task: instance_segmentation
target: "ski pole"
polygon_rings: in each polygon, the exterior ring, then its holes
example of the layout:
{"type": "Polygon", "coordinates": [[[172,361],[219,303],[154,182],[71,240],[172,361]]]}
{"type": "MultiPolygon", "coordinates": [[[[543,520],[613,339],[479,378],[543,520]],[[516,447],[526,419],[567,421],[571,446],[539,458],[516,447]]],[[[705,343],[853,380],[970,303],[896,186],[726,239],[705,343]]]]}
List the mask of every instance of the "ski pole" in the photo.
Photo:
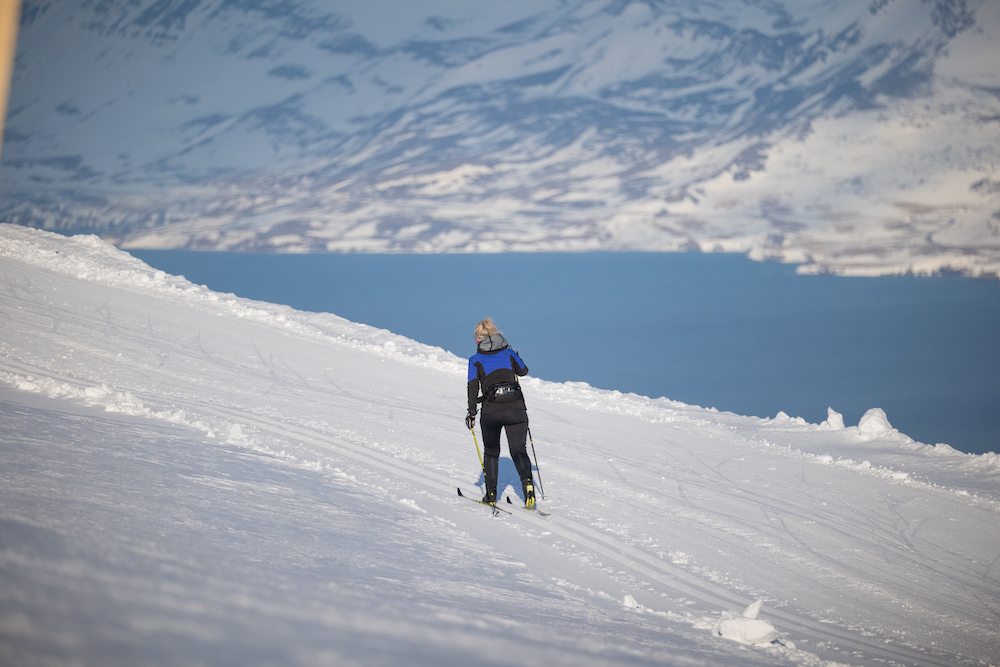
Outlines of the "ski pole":
{"type": "MultiPolygon", "coordinates": [[[[544,489],[541,478],[539,465],[533,442],[530,429],[530,420],[526,417],[528,426],[527,427],[527,431],[532,450],[532,455],[534,458],[535,468],[537,472],[539,490],[543,499],[545,498],[544,489]]],[[[524,401],[524,395],[517,376],[515,373],[515,381],[521,394],[522,401],[524,401]]]]}
{"type": "Polygon", "coordinates": [[[484,463],[478,444],[478,440],[476,437],[474,427],[471,427],[470,430],[472,432],[476,448],[477,453],[477,457],[479,458],[484,476],[485,480],[485,467],[484,463]]]}
{"type": "Polygon", "coordinates": [[[545,498],[544,489],[541,478],[540,472],[540,468],[538,464],[537,453],[536,455],[530,428],[530,422],[527,429],[529,440],[532,450],[532,454],[535,460],[535,466],[538,478],[539,490],[543,499],[545,498]]]}

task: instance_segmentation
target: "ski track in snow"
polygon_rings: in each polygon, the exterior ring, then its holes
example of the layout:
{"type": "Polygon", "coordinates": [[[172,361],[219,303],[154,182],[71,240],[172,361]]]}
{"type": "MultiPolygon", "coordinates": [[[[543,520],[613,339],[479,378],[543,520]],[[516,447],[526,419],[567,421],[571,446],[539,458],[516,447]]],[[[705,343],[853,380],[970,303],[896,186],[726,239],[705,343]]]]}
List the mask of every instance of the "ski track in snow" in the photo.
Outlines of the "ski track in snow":
{"type": "MultiPolygon", "coordinates": [[[[142,467],[161,454],[119,453],[116,458],[158,486],[135,489],[128,505],[106,511],[111,525],[148,526],[137,507],[176,502],[157,476],[189,468],[184,477],[191,522],[225,501],[237,525],[229,541],[213,533],[213,552],[234,557],[241,525],[262,521],[256,549],[285,549],[290,563],[316,547],[295,532],[327,531],[374,553],[369,564],[326,572],[332,597],[312,591],[308,602],[341,639],[335,655],[371,664],[394,659],[377,637],[420,648],[423,662],[472,656],[477,642],[508,656],[518,645],[483,629],[512,626],[552,663],[823,664],[824,660],[856,664],[971,665],[996,663],[1000,606],[1000,464],[995,454],[975,456],[912,442],[876,414],[862,427],[841,428],[836,415],[819,427],[784,415],[762,420],[656,399],[528,378],[524,384],[550,517],[520,512],[498,520],[453,492],[477,484],[478,460],[463,425],[465,361],[437,348],[335,317],[221,295],[151,268],[93,237],[66,237],[0,224],[0,378],[10,387],[0,397],[22,467],[4,467],[36,505],[8,490],[3,505],[4,582],[72,576],[14,557],[24,525],[57,525],[45,512],[63,491],[24,481],[45,479],[24,460],[58,445],[45,440],[50,421],[83,432],[83,446],[99,451],[97,430],[146,429],[178,451],[174,461],[142,467]],[[439,622],[411,620],[408,613],[382,611],[396,604],[412,612],[415,598],[431,607],[439,622]],[[750,650],[735,642],[760,623],[777,632],[750,650]],[[252,476],[240,483],[229,457],[251,462],[252,476]],[[241,483],[257,491],[255,505],[237,507],[241,483]],[[259,493],[281,495],[282,504],[267,508],[259,493]],[[280,493],[256,478],[288,480],[280,493]],[[355,621],[342,616],[344,606],[357,607],[355,621]]],[[[70,636],[55,603],[29,605],[11,595],[4,602],[6,655],[34,639],[70,636]]],[[[248,596],[301,640],[302,652],[284,661],[303,665],[323,662],[315,628],[291,611],[295,598],[272,582],[248,596]]],[[[309,588],[309,579],[274,554],[260,556],[294,590],[309,588]]],[[[254,625],[246,619],[201,640],[205,656],[254,625]]],[[[169,618],[179,636],[196,635],[197,615],[178,601],[169,618]]],[[[127,575],[101,571],[100,577],[148,604],[127,575]]],[[[500,487],[519,488],[511,462],[503,458],[500,487]]],[[[209,578],[221,587],[238,585],[213,564],[209,578]]],[[[171,543],[149,534],[144,543],[151,556],[171,543]]],[[[346,561],[351,550],[331,536],[332,557],[346,561]]],[[[77,475],[108,474],[79,460],[77,475]]],[[[182,542],[174,548],[183,562],[197,552],[182,542]]],[[[236,592],[199,597],[208,608],[236,592]]],[[[87,638],[109,631],[97,624],[77,631],[87,638]]],[[[164,587],[174,576],[146,563],[164,587]]],[[[161,646],[164,664],[182,660],[161,646]]]]}

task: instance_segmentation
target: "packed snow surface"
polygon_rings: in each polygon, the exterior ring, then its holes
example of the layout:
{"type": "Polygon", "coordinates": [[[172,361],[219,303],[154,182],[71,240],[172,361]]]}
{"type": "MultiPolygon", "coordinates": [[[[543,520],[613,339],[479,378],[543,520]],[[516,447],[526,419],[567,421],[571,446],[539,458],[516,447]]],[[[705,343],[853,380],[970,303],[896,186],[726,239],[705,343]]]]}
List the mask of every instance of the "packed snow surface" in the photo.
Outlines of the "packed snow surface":
{"type": "Polygon", "coordinates": [[[153,269],[93,236],[64,237],[23,227],[0,224],[0,471],[0,663],[7,665],[373,664],[708,665],[997,665],[1000,653],[1000,463],[995,453],[977,456],[915,442],[896,430],[876,406],[854,427],[833,409],[819,426],[781,413],[767,420],[531,376],[523,382],[547,517],[522,510],[511,460],[501,459],[500,489],[514,501],[500,517],[456,495],[456,486],[475,496],[481,475],[473,437],[463,425],[466,361],[439,349],[329,314],[307,313],[221,294],[153,269]]]}

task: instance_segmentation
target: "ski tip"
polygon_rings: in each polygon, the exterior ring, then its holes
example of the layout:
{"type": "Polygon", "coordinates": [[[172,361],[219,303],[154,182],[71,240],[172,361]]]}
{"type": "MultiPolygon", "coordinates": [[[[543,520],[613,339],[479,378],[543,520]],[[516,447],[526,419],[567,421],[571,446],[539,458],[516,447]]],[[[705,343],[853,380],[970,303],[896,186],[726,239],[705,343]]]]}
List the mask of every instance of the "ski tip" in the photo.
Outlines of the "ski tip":
{"type": "Polygon", "coordinates": [[[509,495],[505,497],[508,504],[513,504],[509,495]]]}
{"type": "Polygon", "coordinates": [[[457,492],[458,496],[463,497],[464,497],[462,492],[460,488],[457,488],[457,492]]]}

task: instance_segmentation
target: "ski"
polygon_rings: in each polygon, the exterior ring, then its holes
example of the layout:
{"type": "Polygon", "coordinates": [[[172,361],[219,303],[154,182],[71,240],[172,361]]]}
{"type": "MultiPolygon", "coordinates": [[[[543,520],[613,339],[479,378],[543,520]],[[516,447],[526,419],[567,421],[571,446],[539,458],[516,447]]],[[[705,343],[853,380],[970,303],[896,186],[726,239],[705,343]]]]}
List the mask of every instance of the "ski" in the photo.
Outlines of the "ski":
{"type": "Polygon", "coordinates": [[[508,504],[514,505],[526,511],[535,513],[541,516],[550,516],[550,513],[541,510],[536,507],[532,508],[527,507],[522,505],[515,505],[512,501],[509,495],[506,498],[508,504]]]}
{"type": "Polygon", "coordinates": [[[468,496],[463,494],[461,488],[457,488],[458,496],[488,507],[492,509],[494,516],[499,515],[500,512],[503,512],[507,514],[512,514],[511,512],[495,505],[491,505],[475,498],[468,496]]]}

